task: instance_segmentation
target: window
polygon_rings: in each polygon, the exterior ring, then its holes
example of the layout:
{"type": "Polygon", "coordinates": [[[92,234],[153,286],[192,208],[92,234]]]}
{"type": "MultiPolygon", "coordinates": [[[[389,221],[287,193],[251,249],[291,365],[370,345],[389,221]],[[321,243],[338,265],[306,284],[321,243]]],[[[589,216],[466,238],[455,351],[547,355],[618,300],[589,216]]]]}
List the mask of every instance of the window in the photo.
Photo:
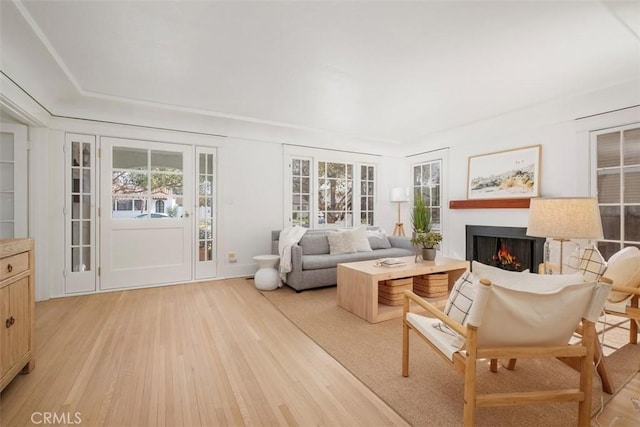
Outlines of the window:
{"type": "Polygon", "coordinates": [[[429,207],[431,216],[432,230],[437,231],[441,231],[441,176],[441,170],[442,160],[435,160],[419,164],[413,166],[413,192],[414,198],[418,197],[422,197],[427,207],[429,207]]]}
{"type": "Polygon", "coordinates": [[[347,154],[344,161],[340,160],[302,156],[292,153],[288,159],[289,179],[285,191],[291,198],[285,201],[285,210],[288,215],[290,225],[298,225],[308,228],[348,228],[360,224],[375,225],[376,187],[376,165],[369,163],[359,162],[357,156],[347,154]]]}
{"type": "Polygon", "coordinates": [[[183,186],[182,153],[126,147],[113,147],[112,182],[112,218],[165,218],[165,210],[170,217],[181,217],[183,210],[183,186]],[[156,209],[162,207],[162,211],[150,212],[150,208],[156,209]],[[155,202],[162,201],[161,205],[155,202]]]}
{"type": "Polygon", "coordinates": [[[361,204],[360,209],[360,220],[361,224],[374,225],[374,211],[375,179],[374,181],[375,174],[375,170],[374,166],[368,165],[361,165],[360,180],[360,185],[361,189],[360,194],[360,200],[361,204]]]}
{"type": "Polygon", "coordinates": [[[292,200],[292,224],[301,226],[306,228],[310,228],[311,208],[311,159],[293,158],[291,164],[291,176],[292,188],[291,192],[292,200]]]}
{"type": "Polygon", "coordinates": [[[595,165],[597,192],[601,215],[604,234],[604,239],[598,243],[598,249],[606,259],[622,248],[628,246],[636,246],[640,248],[640,128],[637,124],[632,126],[627,126],[613,130],[611,129],[593,134],[593,140],[595,144],[595,165]]]}
{"type": "Polygon", "coordinates": [[[321,227],[333,226],[346,227],[353,227],[353,164],[328,162],[318,162],[318,175],[317,224],[321,227]]]}

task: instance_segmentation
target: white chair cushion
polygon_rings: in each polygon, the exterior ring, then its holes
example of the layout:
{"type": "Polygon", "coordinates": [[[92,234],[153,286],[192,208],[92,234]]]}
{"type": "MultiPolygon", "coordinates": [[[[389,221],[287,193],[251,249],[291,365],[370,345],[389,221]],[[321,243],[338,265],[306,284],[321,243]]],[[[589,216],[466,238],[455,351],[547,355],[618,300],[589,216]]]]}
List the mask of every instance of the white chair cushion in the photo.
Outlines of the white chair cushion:
{"type": "Polygon", "coordinates": [[[640,256],[640,248],[633,246],[629,246],[620,250],[612,255],[607,262],[608,266],[616,263],[616,262],[629,257],[640,256]]]}
{"type": "Polygon", "coordinates": [[[465,342],[458,334],[445,327],[443,328],[444,324],[439,319],[426,317],[415,313],[409,312],[406,317],[407,322],[409,323],[439,349],[445,355],[451,360],[453,360],[453,355],[460,350],[464,346],[465,342]]]}

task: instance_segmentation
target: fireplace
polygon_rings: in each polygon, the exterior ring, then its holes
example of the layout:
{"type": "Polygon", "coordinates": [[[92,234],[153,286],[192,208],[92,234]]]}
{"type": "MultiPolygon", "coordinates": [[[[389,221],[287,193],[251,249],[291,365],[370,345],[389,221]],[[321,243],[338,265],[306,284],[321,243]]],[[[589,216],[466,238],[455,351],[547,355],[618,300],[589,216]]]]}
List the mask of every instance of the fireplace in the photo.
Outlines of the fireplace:
{"type": "Polygon", "coordinates": [[[488,226],[466,225],[466,259],[470,261],[475,260],[485,264],[512,271],[521,271],[528,269],[532,272],[537,273],[538,265],[543,262],[543,258],[545,238],[526,236],[526,227],[506,227],[488,226]]]}

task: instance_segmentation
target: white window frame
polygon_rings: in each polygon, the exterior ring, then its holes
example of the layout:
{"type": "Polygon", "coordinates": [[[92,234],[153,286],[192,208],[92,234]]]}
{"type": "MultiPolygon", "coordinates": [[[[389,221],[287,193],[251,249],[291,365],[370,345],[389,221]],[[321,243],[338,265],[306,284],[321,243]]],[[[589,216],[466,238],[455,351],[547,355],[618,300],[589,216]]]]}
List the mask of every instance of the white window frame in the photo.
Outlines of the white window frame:
{"type": "Polygon", "coordinates": [[[361,211],[360,207],[361,189],[360,168],[364,165],[374,167],[374,207],[373,212],[374,218],[379,218],[377,194],[378,180],[377,156],[355,153],[327,150],[285,145],[283,151],[285,170],[283,206],[284,217],[283,222],[284,227],[295,225],[293,221],[292,196],[292,163],[293,159],[311,160],[310,216],[309,229],[328,228],[349,228],[361,225],[361,211]],[[319,224],[318,217],[318,184],[319,180],[318,171],[318,162],[353,164],[352,217],[352,224],[341,226],[330,224],[319,224]]]}
{"type": "Polygon", "coordinates": [[[619,157],[620,155],[620,165],[610,167],[598,168],[597,140],[599,136],[614,133],[619,133],[624,139],[624,132],[633,129],[640,129],[640,123],[635,123],[627,125],[612,127],[596,131],[590,133],[591,183],[591,194],[600,199],[598,192],[598,172],[605,170],[619,170],[620,180],[619,186],[620,192],[620,198],[618,202],[611,203],[607,202],[599,203],[600,208],[613,207],[619,208],[620,222],[619,239],[605,238],[598,241],[604,244],[617,244],[617,251],[626,246],[640,246],[640,241],[633,241],[626,238],[625,233],[625,216],[624,211],[626,207],[633,206],[640,206],[640,202],[626,202],[624,198],[625,190],[625,170],[637,169],[640,165],[624,165],[622,160],[623,156],[622,148],[624,144],[620,144],[619,157]]]}

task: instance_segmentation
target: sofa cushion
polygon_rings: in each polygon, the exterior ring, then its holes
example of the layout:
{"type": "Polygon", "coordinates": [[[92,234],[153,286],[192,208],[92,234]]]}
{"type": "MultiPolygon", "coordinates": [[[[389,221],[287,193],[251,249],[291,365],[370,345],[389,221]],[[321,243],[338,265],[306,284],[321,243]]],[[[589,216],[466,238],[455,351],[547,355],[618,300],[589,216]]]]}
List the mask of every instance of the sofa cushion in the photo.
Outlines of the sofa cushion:
{"type": "Polygon", "coordinates": [[[301,239],[299,245],[302,249],[303,255],[310,255],[329,254],[329,243],[327,237],[328,232],[314,232],[312,233],[305,233],[301,239]]]}
{"type": "Polygon", "coordinates": [[[358,252],[346,254],[334,255],[303,255],[302,260],[302,268],[304,271],[311,270],[331,268],[335,268],[340,263],[346,263],[369,260],[374,260],[382,258],[397,257],[412,256],[412,252],[404,249],[391,247],[393,248],[383,249],[367,252],[358,252]]]}
{"type": "Polygon", "coordinates": [[[347,254],[357,252],[355,245],[355,240],[348,238],[348,235],[344,232],[339,232],[337,233],[328,234],[327,237],[329,245],[329,254],[334,255],[347,254]]]}
{"type": "Polygon", "coordinates": [[[386,234],[383,230],[380,229],[376,230],[367,230],[366,235],[372,250],[381,249],[386,249],[391,248],[391,244],[386,234]]]}
{"type": "Polygon", "coordinates": [[[372,249],[366,236],[366,225],[362,225],[351,230],[344,231],[344,236],[346,240],[348,240],[355,250],[357,252],[371,252],[372,249]]]}

